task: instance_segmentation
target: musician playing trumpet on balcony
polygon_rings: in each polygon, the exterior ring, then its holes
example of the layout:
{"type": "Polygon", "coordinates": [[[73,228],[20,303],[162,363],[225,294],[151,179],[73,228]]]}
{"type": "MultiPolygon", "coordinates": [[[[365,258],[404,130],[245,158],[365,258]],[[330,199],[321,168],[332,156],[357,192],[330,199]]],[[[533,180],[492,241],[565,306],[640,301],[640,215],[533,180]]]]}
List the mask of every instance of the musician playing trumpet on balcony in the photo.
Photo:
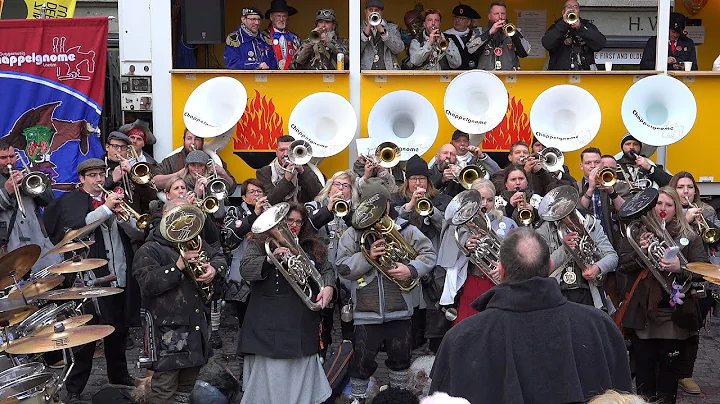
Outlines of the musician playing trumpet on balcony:
{"type": "Polygon", "coordinates": [[[365,15],[366,19],[363,24],[361,39],[361,70],[396,70],[400,69],[397,58],[397,55],[405,49],[398,26],[395,24],[387,21],[383,18],[384,8],[384,2],[381,0],[366,0],[365,5],[365,15]]]}
{"type": "Polygon", "coordinates": [[[440,29],[442,18],[441,13],[435,9],[429,9],[425,11],[424,28],[423,33],[411,41],[409,52],[410,63],[413,69],[424,70],[446,70],[457,69],[462,63],[462,58],[460,52],[454,42],[446,38],[440,29]]]}
{"type": "Polygon", "coordinates": [[[516,26],[507,20],[507,9],[504,2],[492,2],[489,8],[487,30],[480,35],[472,38],[468,47],[469,52],[474,53],[478,56],[478,69],[485,70],[518,70],[520,66],[520,59],[528,56],[530,45],[516,26]]]}
{"type": "Polygon", "coordinates": [[[588,20],[581,18],[581,9],[577,0],[565,0],[562,12],[562,17],[554,22],[542,38],[542,44],[549,52],[550,57],[547,70],[590,70],[595,63],[594,53],[605,47],[607,40],[597,27],[588,20]]]}

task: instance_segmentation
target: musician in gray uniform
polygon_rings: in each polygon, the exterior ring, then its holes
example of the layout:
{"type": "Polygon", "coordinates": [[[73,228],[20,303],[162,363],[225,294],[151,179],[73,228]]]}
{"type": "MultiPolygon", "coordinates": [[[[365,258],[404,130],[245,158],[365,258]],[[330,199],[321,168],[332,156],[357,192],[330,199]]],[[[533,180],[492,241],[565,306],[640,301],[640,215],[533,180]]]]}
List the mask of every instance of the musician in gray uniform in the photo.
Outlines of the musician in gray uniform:
{"type": "Polygon", "coordinates": [[[468,51],[472,53],[478,53],[478,64],[477,68],[483,70],[520,70],[520,64],[519,58],[527,57],[530,49],[530,44],[522,35],[519,30],[515,29],[514,34],[508,36],[504,28],[508,22],[506,13],[507,9],[505,3],[501,2],[492,2],[489,9],[487,30],[478,37],[473,38],[468,45],[468,51]]]}
{"type": "MultiPolygon", "coordinates": [[[[558,280],[562,294],[570,301],[595,307],[606,311],[612,315],[615,309],[603,290],[599,288],[602,277],[616,268],[618,263],[618,256],[599,222],[592,216],[582,215],[582,220],[575,215],[582,212],[572,209],[565,217],[576,219],[575,223],[580,224],[584,227],[584,231],[568,231],[560,222],[545,221],[536,229],[549,245],[553,267],[550,276],[558,280]],[[593,264],[584,264],[584,268],[574,260],[572,250],[577,256],[584,257],[582,247],[591,248],[592,257],[588,257],[588,261],[593,260],[593,264]],[[562,229],[564,241],[560,239],[558,228],[562,229]],[[581,240],[585,236],[589,236],[590,240],[581,240]]],[[[538,210],[540,215],[545,219],[548,213],[557,214],[557,208],[563,206],[558,204],[568,204],[572,203],[577,206],[578,193],[575,187],[564,186],[550,191],[543,199],[538,210]]]]}
{"type": "Polygon", "coordinates": [[[371,26],[368,20],[372,13],[377,13],[382,17],[384,10],[384,3],[380,0],[367,0],[365,6],[366,21],[363,22],[363,26],[361,34],[361,55],[360,57],[362,70],[400,70],[397,55],[405,49],[398,26],[384,19],[375,27],[371,26]]]}
{"type": "Polygon", "coordinates": [[[410,46],[409,52],[410,62],[415,70],[447,70],[459,68],[462,62],[462,58],[458,49],[454,42],[445,37],[440,30],[440,26],[442,19],[441,13],[438,10],[430,9],[425,12],[424,27],[422,34],[412,40],[410,46]],[[444,37],[447,42],[447,49],[441,50],[440,43],[444,37]]]}

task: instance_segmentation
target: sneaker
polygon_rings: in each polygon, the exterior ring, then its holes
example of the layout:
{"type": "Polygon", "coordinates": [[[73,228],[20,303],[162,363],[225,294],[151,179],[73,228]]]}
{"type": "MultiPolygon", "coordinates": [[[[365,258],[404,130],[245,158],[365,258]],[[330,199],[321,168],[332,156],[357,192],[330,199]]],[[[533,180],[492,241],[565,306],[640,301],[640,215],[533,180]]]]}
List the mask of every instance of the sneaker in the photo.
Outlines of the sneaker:
{"type": "Polygon", "coordinates": [[[692,378],[683,378],[678,381],[678,384],[686,393],[694,395],[698,395],[702,392],[699,386],[692,378]]]}
{"type": "Polygon", "coordinates": [[[213,349],[218,349],[222,348],[223,344],[222,340],[219,334],[219,331],[215,330],[211,332],[211,336],[210,341],[213,349]]]}

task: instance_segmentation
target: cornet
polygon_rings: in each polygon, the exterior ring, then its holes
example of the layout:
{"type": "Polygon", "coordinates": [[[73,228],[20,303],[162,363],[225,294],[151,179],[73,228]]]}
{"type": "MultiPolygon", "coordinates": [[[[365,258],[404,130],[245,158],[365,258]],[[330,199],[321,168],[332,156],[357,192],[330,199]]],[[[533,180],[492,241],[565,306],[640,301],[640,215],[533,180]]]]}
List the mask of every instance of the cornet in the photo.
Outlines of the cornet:
{"type": "MultiPolygon", "coordinates": [[[[139,229],[145,229],[150,222],[150,216],[147,214],[140,214],[130,207],[125,201],[121,201],[118,206],[121,210],[121,212],[115,214],[119,220],[125,222],[129,222],[132,216],[136,219],[136,227],[139,229]]],[[[112,192],[105,189],[102,185],[98,184],[100,188],[106,196],[109,196],[112,192]]]]}
{"type": "Polygon", "coordinates": [[[423,197],[419,198],[416,202],[415,210],[420,216],[425,217],[432,215],[434,208],[431,200],[424,193],[423,197]]]}
{"type": "MultiPolygon", "coordinates": [[[[720,234],[717,229],[710,226],[707,222],[701,210],[699,217],[695,220],[698,226],[699,232],[705,244],[712,244],[716,242],[720,239],[720,234]]],[[[699,208],[698,204],[693,204],[687,196],[685,196],[689,208],[699,208]]]]}
{"type": "Polygon", "coordinates": [[[571,11],[567,13],[566,13],[564,17],[564,20],[567,24],[572,25],[578,22],[579,18],[579,17],[576,12],[571,11]]]}
{"type": "Polygon", "coordinates": [[[308,37],[309,41],[313,43],[318,43],[321,41],[322,35],[326,31],[324,30],[313,30],[308,37]]]}
{"type": "Polygon", "coordinates": [[[387,168],[393,168],[400,162],[401,158],[401,151],[398,145],[392,142],[384,142],[377,146],[375,153],[375,160],[380,167],[387,168]]]}
{"type": "Polygon", "coordinates": [[[382,20],[382,15],[378,12],[372,12],[368,17],[368,21],[369,25],[375,27],[381,24],[382,20]]]}

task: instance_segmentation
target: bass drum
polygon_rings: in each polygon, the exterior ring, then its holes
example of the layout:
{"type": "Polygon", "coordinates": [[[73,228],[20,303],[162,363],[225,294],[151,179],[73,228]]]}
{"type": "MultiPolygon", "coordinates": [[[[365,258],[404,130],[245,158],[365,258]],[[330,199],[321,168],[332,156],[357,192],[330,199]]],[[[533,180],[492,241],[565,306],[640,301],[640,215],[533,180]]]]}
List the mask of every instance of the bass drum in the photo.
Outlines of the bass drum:
{"type": "Polygon", "coordinates": [[[47,404],[51,403],[56,404],[62,403],[57,396],[59,376],[51,373],[41,373],[20,379],[5,386],[0,389],[0,401],[9,399],[11,403],[15,399],[24,404],[47,404]]]}

